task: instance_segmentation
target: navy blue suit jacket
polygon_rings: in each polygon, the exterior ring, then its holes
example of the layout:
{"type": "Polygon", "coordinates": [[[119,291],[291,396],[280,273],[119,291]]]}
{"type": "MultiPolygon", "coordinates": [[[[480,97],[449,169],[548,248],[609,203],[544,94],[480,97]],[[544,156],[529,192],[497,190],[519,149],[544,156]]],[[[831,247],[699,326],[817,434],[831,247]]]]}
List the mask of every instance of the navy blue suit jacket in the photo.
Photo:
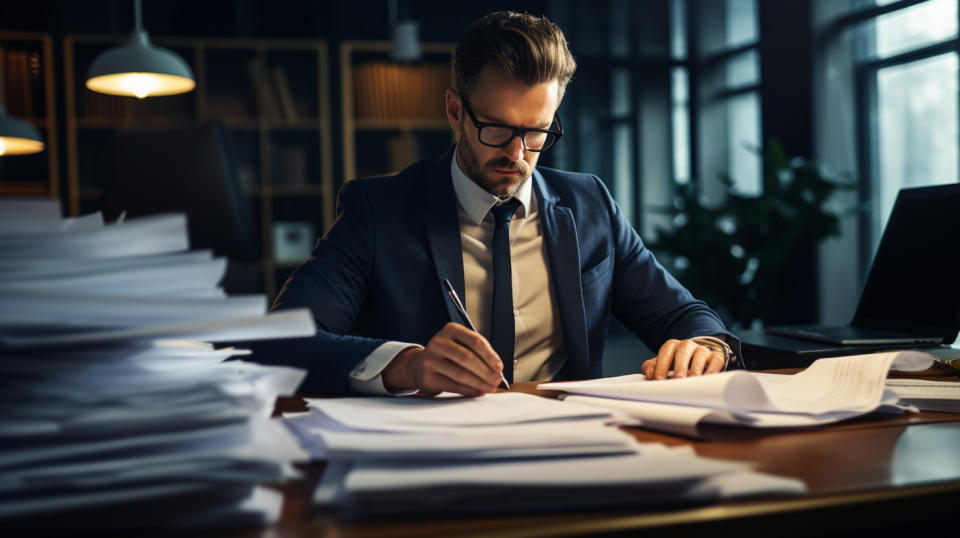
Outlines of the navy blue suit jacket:
{"type": "MultiPolygon", "coordinates": [[[[310,370],[301,391],[325,393],[350,393],[348,376],[352,369],[378,346],[390,340],[424,344],[448,322],[460,320],[442,285],[446,277],[464,297],[464,279],[457,205],[450,174],[451,154],[419,162],[393,176],[355,180],[345,184],[338,198],[338,216],[309,259],[292,274],[275,301],[274,309],[310,307],[319,329],[316,337],[255,345],[256,359],[296,365],[310,370]]],[[[532,176],[534,195],[538,198],[551,275],[563,324],[568,361],[557,378],[580,379],[600,376],[604,344],[611,312],[655,351],[668,339],[728,333],[718,316],[704,303],[697,300],[660,265],[625,218],[600,179],[595,176],[537,167],[532,176]]]]}

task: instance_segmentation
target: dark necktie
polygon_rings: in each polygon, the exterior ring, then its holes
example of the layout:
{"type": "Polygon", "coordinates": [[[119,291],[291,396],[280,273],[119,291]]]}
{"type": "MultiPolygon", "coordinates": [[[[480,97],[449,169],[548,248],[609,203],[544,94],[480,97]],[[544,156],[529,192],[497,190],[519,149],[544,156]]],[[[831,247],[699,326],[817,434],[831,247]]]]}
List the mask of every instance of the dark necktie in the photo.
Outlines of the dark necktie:
{"type": "Polygon", "coordinates": [[[503,374],[509,382],[513,383],[513,367],[515,334],[514,321],[514,309],[512,293],[512,277],[509,235],[510,222],[520,203],[518,199],[514,198],[491,209],[495,223],[492,243],[494,283],[493,290],[492,325],[490,343],[501,359],[504,367],[503,374]]]}

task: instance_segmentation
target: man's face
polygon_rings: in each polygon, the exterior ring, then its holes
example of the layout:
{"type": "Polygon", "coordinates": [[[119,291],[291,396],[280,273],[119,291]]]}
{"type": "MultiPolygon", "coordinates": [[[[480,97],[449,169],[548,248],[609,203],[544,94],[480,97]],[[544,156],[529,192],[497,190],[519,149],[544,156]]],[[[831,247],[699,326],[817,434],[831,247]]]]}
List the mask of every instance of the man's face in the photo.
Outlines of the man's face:
{"type": "MultiPolygon", "coordinates": [[[[448,89],[446,93],[446,110],[450,126],[457,135],[458,147],[458,163],[465,174],[485,190],[496,196],[507,197],[514,195],[530,176],[539,156],[539,152],[525,151],[520,137],[513,138],[507,146],[499,148],[486,146],[479,142],[477,128],[463,107],[462,101],[456,92],[448,89]]],[[[559,103],[559,86],[557,81],[529,86],[519,82],[507,81],[495,68],[487,66],[481,73],[468,101],[478,121],[502,124],[515,127],[540,128],[550,128],[559,103]]]]}

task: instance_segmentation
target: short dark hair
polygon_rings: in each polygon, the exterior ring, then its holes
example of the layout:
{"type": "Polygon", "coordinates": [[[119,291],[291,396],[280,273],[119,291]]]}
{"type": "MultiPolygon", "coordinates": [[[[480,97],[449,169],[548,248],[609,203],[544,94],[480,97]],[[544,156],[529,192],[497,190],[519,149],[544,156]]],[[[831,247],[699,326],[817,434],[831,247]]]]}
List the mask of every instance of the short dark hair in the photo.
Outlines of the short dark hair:
{"type": "Polygon", "coordinates": [[[487,15],[470,24],[464,31],[456,48],[454,62],[456,88],[461,97],[468,98],[481,71],[488,65],[495,67],[506,79],[532,85],[558,80],[559,86],[559,98],[563,96],[567,85],[576,70],[576,63],[568,48],[565,36],[558,26],[544,16],[538,17],[528,14],[509,11],[497,11],[487,15]]]}

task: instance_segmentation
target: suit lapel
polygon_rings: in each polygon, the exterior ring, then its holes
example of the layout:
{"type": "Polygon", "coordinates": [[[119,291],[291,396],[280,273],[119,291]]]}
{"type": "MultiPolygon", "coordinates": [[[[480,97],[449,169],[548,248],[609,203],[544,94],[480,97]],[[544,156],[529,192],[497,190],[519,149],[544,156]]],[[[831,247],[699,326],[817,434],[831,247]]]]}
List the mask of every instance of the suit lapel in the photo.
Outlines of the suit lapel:
{"type": "MultiPolygon", "coordinates": [[[[564,331],[568,360],[564,371],[567,379],[584,379],[590,376],[587,341],[587,329],[580,277],[579,243],[573,213],[569,208],[560,205],[561,199],[546,183],[540,172],[535,170],[532,177],[534,190],[540,204],[550,269],[564,331]]],[[[443,280],[448,278],[461,298],[465,297],[462,249],[456,199],[450,175],[450,164],[453,152],[438,160],[424,179],[425,201],[422,218],[437,277],[437,285],[451,320],[460,321],[460,317],[452,303],[447,297],[443,280]]]]}
{"type": "Polygon", "coordinates": [[[423,221],[438,280],[438,286],[450,319],[460,321],[460,317],[451,301],[447,298],[444,279],[449,280],[461,298],[464,298],[464,279],[462,249],[457,211],[457,204],[450,174],[451,159],[453,154],[449,152],[445,157],[439,159],[427,175],[424,182],[426,202],[422,214],[423,221]]]}
{"type": "Polygon", "coordinates": [[[559,205],[560,199],[545,181],[539,171],[534,171],[534,193],[538,198],[542,211],[544,234],[553,282],[563,326],[568,359],[565,371],[567,379],[584,379],[590,377],[587,343],[587,331],[580,276],[579,243],[573,215],[569,208],[559,205]]]}

